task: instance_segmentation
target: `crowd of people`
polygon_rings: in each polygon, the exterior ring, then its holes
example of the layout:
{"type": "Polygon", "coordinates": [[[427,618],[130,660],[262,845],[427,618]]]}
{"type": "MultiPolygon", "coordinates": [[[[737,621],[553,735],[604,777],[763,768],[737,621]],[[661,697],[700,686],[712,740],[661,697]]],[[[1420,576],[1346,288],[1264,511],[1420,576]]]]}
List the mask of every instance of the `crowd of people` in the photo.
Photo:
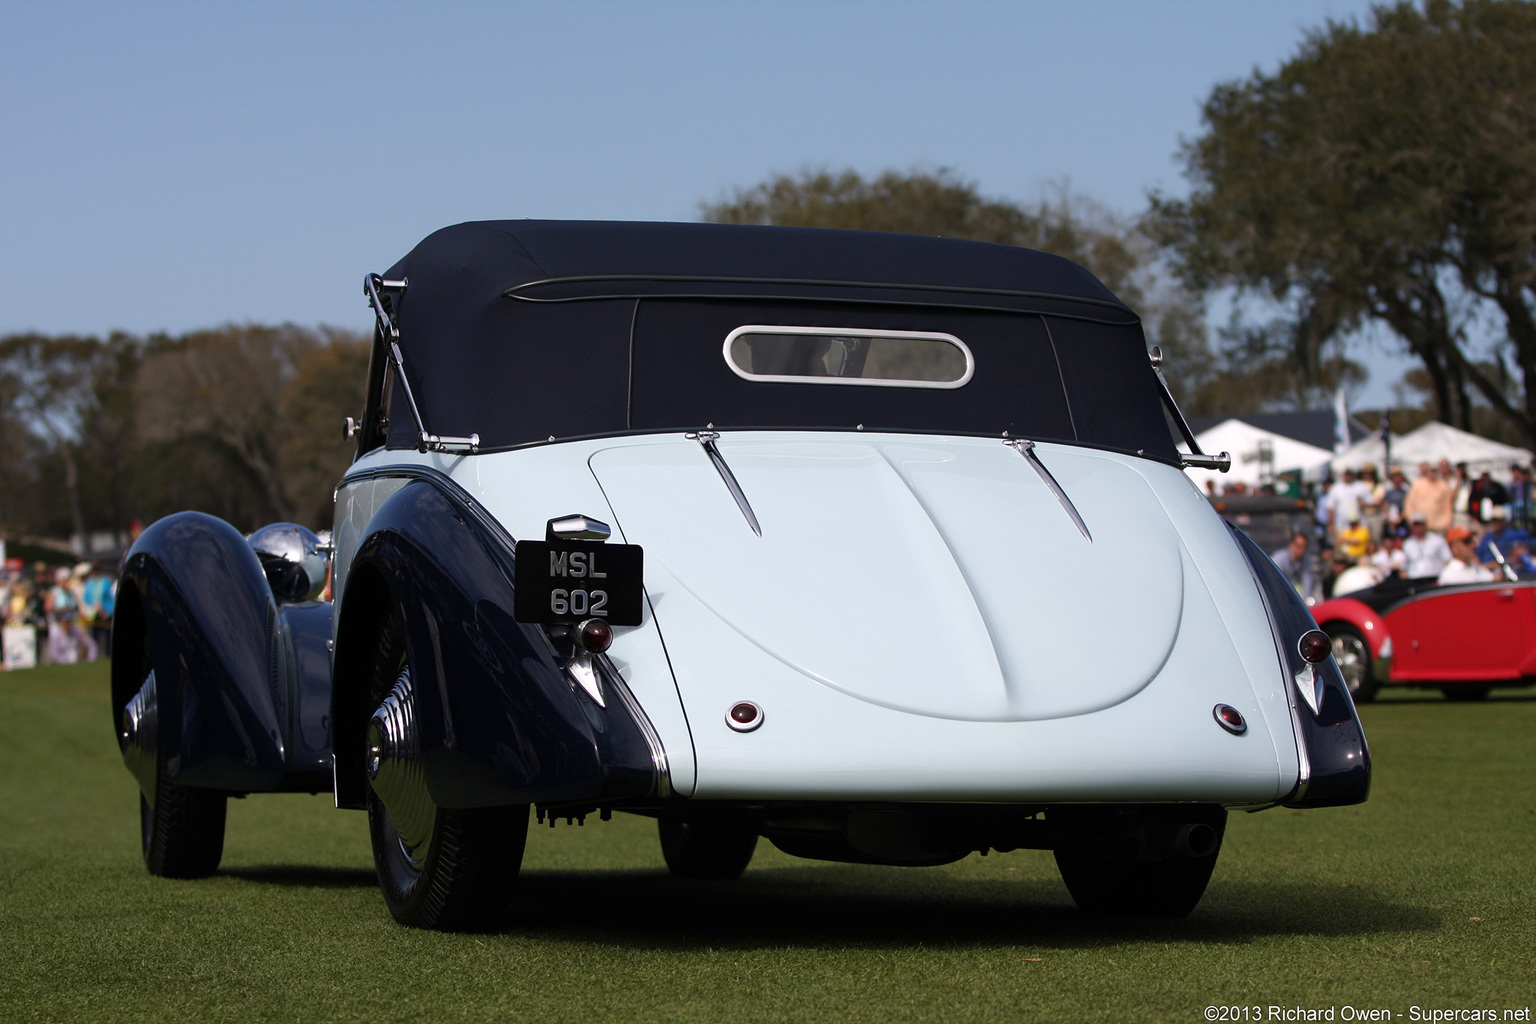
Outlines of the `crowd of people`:
{"type": "Polygon", "coordinates": [[[1414,579],[1434,578],[1441,584],[1486,582],[1536,571],[1530,530],[1535,496],[1530,467],[1510,465],[1508,483],[1495,479],[1487,469],[1473,476],[1464,463],[1453,466],[1445,459],[1437,464],[1421,463],[1411,485],[1402,467],[1392,466],[1383,481],[1369,462],[1358,472],[1344,470],[1339,479],[1326,483],[1317,498],[1315,536],[1322,549],[1317,559],[1307,557],[1314,538],[1308,531],[1295,531],[1288,545],[1271,555],[1304,596],[1323,599],[1371,587],[1392,576],[1414,579]]]}
{"type": "Polygon", "coordinates": [[[7,632],[7,664],[15,660],[40,664],[67,664],[110,657],[112,619],[118,582],[109,565],[84,560],[76,565],[52,568],[40,562],[28,570],[20,560],[7,561],[0,582],[0,605],[7,632]],[[34,646],[30,658],[9,649],[19,630],[24,641],[29,635],[34,646]]]}

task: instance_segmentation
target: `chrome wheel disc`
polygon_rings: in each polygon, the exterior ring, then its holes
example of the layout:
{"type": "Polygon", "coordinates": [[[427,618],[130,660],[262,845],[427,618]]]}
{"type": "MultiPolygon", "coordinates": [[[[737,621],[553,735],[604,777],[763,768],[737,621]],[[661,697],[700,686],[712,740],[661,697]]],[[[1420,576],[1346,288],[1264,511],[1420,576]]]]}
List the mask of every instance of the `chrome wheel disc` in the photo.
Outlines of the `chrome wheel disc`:
{"type": "Polygon", "coordinates": [[[428,859],[437,810],[428,793],[420,758],[420,746],[415,717],[415,701],[409,665],[402,668],[392,688],[372,717],[368,727],[366,768],[369,782],[383,808],[396,835],[403,858],[413,871],[420,872],[428,859]]]}
{"type": "Polygon", "coordinates": [[[1357,694],[1365,680],[1369,662],[1369,656],[1364,643],[1360,638],[1349,634],[1339,634],[1332,637],[1332,652],[1341,674],[1351,694],[1357,694]]]}

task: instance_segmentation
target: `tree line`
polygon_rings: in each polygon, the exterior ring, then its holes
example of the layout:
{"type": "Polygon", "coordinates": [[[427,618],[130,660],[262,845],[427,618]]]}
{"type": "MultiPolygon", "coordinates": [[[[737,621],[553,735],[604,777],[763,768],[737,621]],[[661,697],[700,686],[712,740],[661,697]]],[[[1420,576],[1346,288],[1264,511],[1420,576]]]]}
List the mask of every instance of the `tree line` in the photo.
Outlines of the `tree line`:
{"type": "Polygon", "coordinates": [[[268,522],[288,520],[328,528],[332,489],[351,459],[352,446],[342,441],[341,417],[361,409],[370,340],[366,335],[329,328],[230,326],[178,335],[88,337],[17,334],[0,340],[0,535],[60,538],[102,532],[122,535],[134,519],[146,523],[180,509],[202,509],[248,531],[268,522]]]}
{"type": "MultiPolygon", "coordinates": [[[[1060,185],[1031,203],[988,196],[952,169],[860,172],[817,168],[773,176],[699,207],[705,221],[911,232],[1027,246],[1064,255],[1086,266],[1143,316],[1150,344],[1162,345],[1177,395],[1189,415],[1318,408],[1340,387],[1357,388],[1367,375],[1349,349],[1363,326],[1378,325],[1419,365],[1403,383],[1423,401],[1422,415],[1536,448],[1536,27],[1536,6],[1524,0],[1427,0],[1374,7],[1365,23],[1331,21],[1306,33],[1295,54],[1276,70],[1215,86],[1202,109],[1202,131],[1181,146],[1188,196],[1154,193],[1137,216],[1120,215],[1060,185]],[[1228,323],[1208,325],[1207,310],[1214,295],[1238,296],[1228,323]]],[[[174,337],[14,335],[0,341],[0,531],[62,536],[143,521],[183,508],[203,508],[246,529],[277,519],[329,525],[331,489],[350,457],[335,424],[361,406],[369,339],[349,331],[281,326],[231,326],[174,337]]]]}

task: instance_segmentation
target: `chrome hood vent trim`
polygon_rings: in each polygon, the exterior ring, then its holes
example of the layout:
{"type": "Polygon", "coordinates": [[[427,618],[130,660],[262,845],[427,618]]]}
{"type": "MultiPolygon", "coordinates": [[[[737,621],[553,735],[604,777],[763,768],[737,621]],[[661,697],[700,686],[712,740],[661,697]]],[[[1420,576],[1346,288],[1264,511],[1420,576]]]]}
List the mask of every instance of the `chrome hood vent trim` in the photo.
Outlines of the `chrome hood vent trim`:
{"type": "Polygon", "coordinates": [[[763,536],[759,522],[738,481],[725,460],[718,450],[716,443],[721,435],[717,432],[711,431],[687,432],[684,437],[698,442],[704,449],[753,531],[759,537],[763,536]]]}
{"type": "Polygon", "coordinates": [[[1063,488],[1035,453],[1035,443],[1029,440],[1014,439],[1003,442],[1008,446],[1018,450],[1038,473],[1047,486],[1051,489],[1062,506],[1084,537],[1091,545],[1092,537],[1082,517],[1063,488]]]}

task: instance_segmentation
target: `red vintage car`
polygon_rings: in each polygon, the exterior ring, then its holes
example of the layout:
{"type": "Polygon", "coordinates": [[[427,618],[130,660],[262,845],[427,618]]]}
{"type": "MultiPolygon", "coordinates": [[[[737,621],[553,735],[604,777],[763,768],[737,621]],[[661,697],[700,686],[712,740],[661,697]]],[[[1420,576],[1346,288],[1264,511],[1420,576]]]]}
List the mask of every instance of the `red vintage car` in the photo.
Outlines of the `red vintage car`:
{"type": "Polygon", "coordinates": [[[1332,637],[1335,659],[1358,704],[1373,699],[1381,685],[1407,685],[1440,688],[1449,700],[1484,699],[1494,685],[1525,685],[1536,681],[1536,579],[1439,587],[1433,578],[1406,580],[1395,576],[1374,587],[1322,602],[1311,609],[1319,626],[1332,637]]]}

